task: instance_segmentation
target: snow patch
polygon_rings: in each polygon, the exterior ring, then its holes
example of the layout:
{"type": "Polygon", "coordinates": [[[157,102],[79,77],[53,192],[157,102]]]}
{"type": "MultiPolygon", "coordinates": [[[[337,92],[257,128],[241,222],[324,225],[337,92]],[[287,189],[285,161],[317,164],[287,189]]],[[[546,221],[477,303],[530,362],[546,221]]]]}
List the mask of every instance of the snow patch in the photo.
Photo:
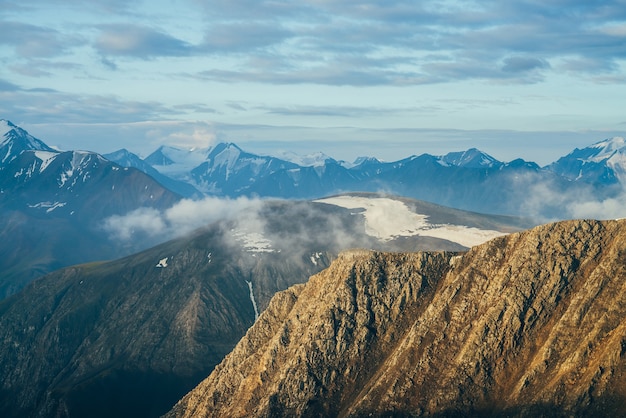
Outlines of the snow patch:
{"type": "Polygon", "coordinates": [[[300,155],[296,153],[289,151],[282,151],[277,153],[276,157],[286,161],[291,162],[298,165],[302,167],[310,167],[321,166],[325,165],[327,160],[332,160],[332,158],[322,152],[318,152],[305,155],[300,155]]]}
{"type": "Polygon", "coordinates": [[[74,171],[73,169],[69,169],[62,173],[61,173],[58,184],[61,189],[69,179],[73,177],[74,171]]]}
{"type": "Polygon", "coordinates": [[[258,307],[256,302],[255,299],[253,289],[253,285],[251,281],[246,281],[247,284],[249,289],[249,296],[252,303],[255,315],[255,321],[258,319],[259,315],[258,307]]]}
{"type": "Polygon", "coordinates": [[[6,153],[5,157],[3,158],[2,163],[5,163],[12,155],[12,150],[13,144],[11,143],[9,143],[9,147],[7,152],[6,153]]]}
{"type": "Polygon", "coordinates": [[[499,231],[491,230],[483,230],[478,228],[461,225],[441,224],[431,224],[428,220],[428,216],[412,212],[406,204],[400,201],[389,198],[371,198],[355,196],[340,196],[316,200],[316,202],[325,203],[350,209],[364,209],[363,214],[365,218],[365,229],[367,234],[385,242],[392,240],[399,237],[422,236],[444,239],[455,242],[466,247],[471,247],[485,242],[491,239],[505,234],[499,231]]]}
{"type": "Polygon", "coordinates": [[[319,252],[317,253],[313,253],[315,254],[311,255],[310,259],[313,264],[317,266],[318,264],[318,259],[319,261],[323,253],[319,252]]]}
{"type": "Polygon", "coordinates": [[[597,143],[590,146],[589,148],[594,148],[599,149],[598,153],[592,158],[589,160],[597,162],[602,160],[608,157],[614,153],[626,147],[626,139],[622,137],[613,137],[597,143]]]}
{"type": "Polygon", "coordinates": [[[201,164],[205,161],[211,148],[207,148],[186,150],[182,150],[177,148],[166,146],[161,146],[158,151],[169,163],[162,165],[157,164],[151,165],[156,169],[163,174],[177,178],[182,178],[186,177],[187,173],[201,164]]]}
{"type": "Polygon", "coordinates": [[[276,250],[272,248],[272,242],[266,238],[261,234],[257,232],[251,232],[239,229],[232,229],[233,237],[242,244],[243,247],[246,251],[254,253],[269,253],[276,252],[276,250]]]}
{"type": "Polygon", "coordinates": [[[164,268],[168,266],[167,262],[169,257],[164,257],[166,258],[161,259],[156,266],[158,268],[164,268]]]}
{"type": "Polygon", "coordinates": [[[39,151],[34,151],[35,157],[42,161],[42,163],[40,167],[40,172],[43,172],[45,170],[58,154],[59,153],[53,152],[45,151],[41,151],[37,150],[39,151]]]}
{"type": "Polygon", "coordinates": [[[388,198],[372,198],[353,196],[340,196],[317,200],[317,202],[325,203],[350,209],[364,209],[365,225],[366,233],[371,236],[375,237],[382,241],[389,241],[400,236],[407,236],[418,235],[416,231],[427,228],[426,216],[411,212],[407,206],[402,202],[388,198]]]}
{"type": "Polygon", "coordinates": [[[50,203],[52,202],[40,202],[33,205],[29,204],[28,205],[29,208],[35,208],[46,209],[46,213],[49,213],[60,207],[63,207],[68,203],[64,202],[58,202],[50,203]]]}

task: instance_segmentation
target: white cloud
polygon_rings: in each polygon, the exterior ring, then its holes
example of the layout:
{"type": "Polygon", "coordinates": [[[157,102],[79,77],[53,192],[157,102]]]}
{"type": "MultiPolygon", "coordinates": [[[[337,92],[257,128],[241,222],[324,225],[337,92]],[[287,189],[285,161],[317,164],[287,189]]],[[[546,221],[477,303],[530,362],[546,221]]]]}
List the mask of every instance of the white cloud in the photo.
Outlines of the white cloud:
{"type": "Polygon", "coordinates": [[[626,193],[623,193],[617,197],[600,200],[590,200],[571,203],[570,210],[573,218],[612,219],[617,219],[626,217],[626,193]]]}
{"type": "Polygon", "coordinates": [[[167,227],[158,210],[151,208],[139,208],[125,215],[115,215],[105,219],[103,227],[113,238],[125,241],[131,240],[136,233],[141,232],[151,236],[156,236],[160,235],[165,231],[167,227]]]}
{"type": "Polygon", "coordinates": [[[202,200],[182,200],[170,208],[162,211],[151,208],[140,208],[123,215],[114,215],[104,220],[102,227],[114,240],[129,241],[138,236],[152,238],[158,241],[163,241],[185,235],[185,234],[219,220],[234,220],[238,218],[248,219],[249,227],[256,222],[256,214],[262,203],[262,200],[245,198],[231,199],[208,197],[202,200]],[[242,213],[246,214],[245,218],[242,213]]]}

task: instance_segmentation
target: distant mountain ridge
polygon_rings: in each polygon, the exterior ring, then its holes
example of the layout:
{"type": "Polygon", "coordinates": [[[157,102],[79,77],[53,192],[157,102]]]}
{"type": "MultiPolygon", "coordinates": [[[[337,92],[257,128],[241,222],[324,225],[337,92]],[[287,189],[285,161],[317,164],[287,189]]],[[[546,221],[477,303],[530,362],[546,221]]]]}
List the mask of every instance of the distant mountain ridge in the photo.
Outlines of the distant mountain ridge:
{"type": "MultiPolygon", "coordinates": [[[[442,205],[477,212],[526,216],[530,215],[548,219],[561,219],[568,214],[562,209],[577,200],[577,196],[592,196],[601,201],[619,196],[624,190],[626,174],[626,144],[622,136],[603,140],[582,149],[578,149],[543,167],[521,159],[502,162],[475,148],[438,156],[427,154],[415,155],[393,162],[383,162],[371,157],[362,157],[353,163],[338,161],[322,153],[301,157],[282,152],[284,158],[248,153],[233,143],[220,143],[205,149],[182,150],[169,146],[161,146],[143,160],[125,149],[106,155],[113,161],[125,167],[134,167],[153,177],[167,188],[184,197],[198,198],[203,195],[227,197],[251,196],[292,199],[313,199],[346,192],[381,192],[429,201],[442,205]],[[564,195],[565,200],[540,202],[532,197],[547,189],[551,195],[564,195]]],[[[3,121],[4,131],[13,126],[14,135],[29,135],[9,122],[3,121]]],[[[42,149],[49,149],[43,142],[30,137],[42,149]]],[[[5,147],[0,146],[0,157],[7,159],[5,147]]]]}
{"type": "Polygon", "coordinates": [[[232,197],[241,196],[256,196],[295,199],[312,199],[344,192],[384,192],[432,202],[447,206],[487,213],[527,215],[530,210],[537,211],[533,215],[548,218],[559,218],[563,216],[563,202],[553,203],[548,201],[541,205],[526,203],[541,189],[548,189],[553,194],[562,194],[573,202],[577,196],[593,194],[599,200],[615,197],[622,192],[624,185],[621,179],[626,177],[626,146],[622,137],[616,137],[601,141],[581,150],[577,150],[544,167],[521,159],[502,162],[475,148],[439,156],[427,154],[415,155],[393,162],[383,162],[371,157],[361,157],[353,163],[340,162],[322,154],[308,158],[296,158],[284,159],[247,153],[233,143],[221,143],[207,150],[185,152],[169,147],[166,161],[162,155],[162,148],[146,158],[146,162],[154,162],[153,167],[193,186],[207,194],[232,197]],[[190,169],[190,162],[203,162],[190,169]],[[179,167],[174,174],[171,167],[179,167]]]}
{"type": "Polygon", "coordinates": [[[166,175],[162,174],[141,158],[125,149],[121,149],[115,152],[103,155],[103,157],[123,167],[129,168],[132,167],[137,169],[147,174],[168,189],[186,198],[200,198],[202,194],[197,189],[187,182],[177,180],[166,175]]]}
{"type": "Polygon", "coordinates": [[[0,119],[0,137],[3,138],[0,144],[0,164],[4,165],[9,163],[14,159],[18,157],[21,152],[28,150],[35,150],[52,152],[56,152],[55,150],[49,147],[40,140],[33,137],[24,130],[18,127],[9,121],[0,119]]]}

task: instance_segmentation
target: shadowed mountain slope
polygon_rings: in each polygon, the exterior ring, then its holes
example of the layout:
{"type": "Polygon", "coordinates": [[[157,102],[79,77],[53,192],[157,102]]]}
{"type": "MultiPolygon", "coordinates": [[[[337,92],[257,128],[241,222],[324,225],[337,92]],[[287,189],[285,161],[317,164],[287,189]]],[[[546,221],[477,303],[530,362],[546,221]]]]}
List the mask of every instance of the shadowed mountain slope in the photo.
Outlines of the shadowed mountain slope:
{"type": "Polygon", "coordinates": [[[151,177],[134,168],[123,168],[93,152],[81,151],[60,152],[49,147],[41,141],[7,121],[0,120],[0,299],[15,293],[35,278],[65,266],[97,260],[117,258],[148,247],[153,243],[135,242],[126,247],[110,239],[102,229],[102,221],[111,215],[120,215],[139,208],[164,209],[179,201],[181,197],[158,183],[151,177]]]}

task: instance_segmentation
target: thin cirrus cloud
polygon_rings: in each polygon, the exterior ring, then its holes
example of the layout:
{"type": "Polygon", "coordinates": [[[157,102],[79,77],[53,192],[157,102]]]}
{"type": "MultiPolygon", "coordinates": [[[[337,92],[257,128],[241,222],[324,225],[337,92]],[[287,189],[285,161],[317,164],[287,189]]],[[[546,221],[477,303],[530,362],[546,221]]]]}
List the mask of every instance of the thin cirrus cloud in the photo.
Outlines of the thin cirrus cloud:
{"type": "Polygon", "coordinates": [[[124,100],[112,95],[78,95],[47,89],[24,89],[7,82],[0,80],[0,92],[2,96],[0,102],[0,114],[9,115],[17,122],[24,120],[34,120],[42,123],[62,120],[69,123],[75,123],[88,121],[95,122],[131,122],[137,120],[148,120],[161,118],[163,114],[173,115],[177,113],[176,109],[157,102],[124,100]]]}
{"type": "Polygon", "coordinates": [[[95,43],[96,50],[103,56],[119,56],[132,57],[140,59],[149,59],[161,57],[172,57],[195,56],[209,54],[228,54],[252,50],[278,44],[292,36],[290,32],[278,26],[261,23],[248,23],[236,22],[234,23],[220,23],[211,25],[205,34],[203,42],[195,45],[170,35],[163,31],[142,25],[126,24],[101,25],[99,34],[95,43]]]}
{"type": "Polygon", "coordinates": [[[205,34],[205,38],[203,44],[199,46],[199,49],[207,52],[220,52],[225,53],[251,50],[279,44],[293,36],[292,32],[283,28],[279,25],[274,24],[253,22],[250,23],[238,22],[232,23],[224,23],[212,25],[205,34]]]}
{"type": "Polygon", "coordinates": [[[56,30],[46,27],[18,22],[4,21],[0,23],[2,29],[0,32],[0,45],[5,45],[13,48],[16,54],[23,58],[46,58],[59,56],[65,53],[72,47],[79,45],[83,42],[80,36],[64,34],[56,30]]]}
{"type": "Polygon", "coordinates": [[[0,79],[0,92],[2,93],[11,92],[15,92],[21,90],[21,88],[17,85],[12,83],[5,80],[0,79]]]}
{"type": "Polygon", "coordinates": [[[268,20],[280,21],[284,18],[300,18],[313,19],[321,13],[320,6],[326,1],[300,1],[300,2],[288,0],[239,0],[235,1],[229,0],[192,0],[192,2],[202,10],[208,18],[235,20],[239,19],[268,20]]]}
{"type": "Polygon", "coordinates": [[[100,33],[95,43],[95,47],[97,51],[106,56],[110,55],[119,56],[129,56],[144,59],[157,57],[180,56],[190,55],[192,49],[191,45],[183,41],[158,30],[144,26],[131,24],[100,25],[100,33]]]}
{"type": "Polygon", "coordinates": [[[415,79],[418,75],[402,73],[392,70],[367,71],[354,68],[343,68],[333,62],[319,67],[284,70],[278,68],[274,71],[258,71],[254,69],[226,70],[214,69],[195,74],[194,78],[228,83],[237,82],[250,82],[266,84],[286,85],[293,84],[319,84],[331,86],[355,86],[359,87],[403,84],[406,80],[410,80],[410,84],[416,84],[415,79]]]}

